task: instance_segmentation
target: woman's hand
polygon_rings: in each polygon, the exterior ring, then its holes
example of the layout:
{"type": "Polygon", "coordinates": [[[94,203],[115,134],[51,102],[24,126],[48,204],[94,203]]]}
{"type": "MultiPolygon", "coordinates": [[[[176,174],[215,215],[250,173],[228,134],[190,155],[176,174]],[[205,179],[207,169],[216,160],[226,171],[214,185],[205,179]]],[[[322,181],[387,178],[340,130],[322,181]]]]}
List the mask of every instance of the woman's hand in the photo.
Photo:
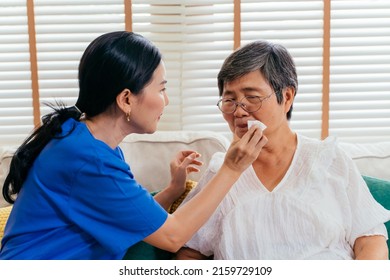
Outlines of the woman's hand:
{"type": "Polygon", "coordinates": [[[187,177],[187,175],[193,172],[199,172],[199,169],[195,166],[201,166],[202,162],[196,159],[201,155],[194,151],[186,150],[178,153],[175,158],[171,161],[170,165],[171,177],[170,187],[174,193],[175,191],[178,198],[185,190],[185,184],[187,177]]]}
{"type": "Polygon", "coordinates": [[[263,134],[261,129],[257,126],[253,126],[245,133],[241,139],[234,139],[227,152],[225,158],[224,163],[225,167],[228,167],[232,172],[240,174],[253,163],[254,160],[258,157],[261,150],[266,144],[269,140],[263,134]]]}
{"type": "Polygon", "coordinates": [[[171,204],[182,195],[185,190],[185,185],[188,174],[194,172],[199,172],[199,169],[195,166],[201,166],[202,162],[196,159],[201,155],[194,151],[188,150],[180,151],[170,163],[170,167],[171,179],[169,186],[156,195],[155,198],[159,203],[162,206],[167,210],[171,204]]]}

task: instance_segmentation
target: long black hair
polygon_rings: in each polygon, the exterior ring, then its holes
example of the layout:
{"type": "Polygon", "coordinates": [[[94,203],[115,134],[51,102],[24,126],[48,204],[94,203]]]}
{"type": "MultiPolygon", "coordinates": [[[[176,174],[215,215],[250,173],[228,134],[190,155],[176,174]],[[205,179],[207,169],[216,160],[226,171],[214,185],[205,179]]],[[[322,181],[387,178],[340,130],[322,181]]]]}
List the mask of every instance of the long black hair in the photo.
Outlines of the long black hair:
{"type": "Polygon", "coordinates": [[[161,62],[162,56],[158,48],[147,39],[136,33],[123,31],[117,31],[101,35],[89,44],[81,58],[78,71],[79,89],[78,99],[75,106],[67,107],[59,102],[56,107],[51,106],[54,111],[42,118],[42,122],[21,145],[14,154],[10,164],[10,169],[4,183],[2,191],[4,199],[9,203],[14,203],[16,196],[20,191],[30,168],[36,158],[49,141],[62,132],[62,124],[70,118],[79,120],[82,112],[88,117],[93,117],[106,111],[115,102],[117,95],[125,89],[129,89],[135,95],[142,93],[142,89],[151,81],[154,71],[161,62]]]}

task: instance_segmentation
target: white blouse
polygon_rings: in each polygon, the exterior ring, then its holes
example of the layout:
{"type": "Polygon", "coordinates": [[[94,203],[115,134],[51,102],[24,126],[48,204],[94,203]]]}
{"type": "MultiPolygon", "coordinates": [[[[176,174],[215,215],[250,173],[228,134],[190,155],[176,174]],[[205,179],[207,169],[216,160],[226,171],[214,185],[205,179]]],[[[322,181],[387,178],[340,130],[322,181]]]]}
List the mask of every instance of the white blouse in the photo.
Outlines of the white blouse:
{"type": "MultiPolygon", "coordinates": [[[[298,144],[292,163],[284,177],[272,192],[268,191],[257,177],[252,165],[243,173],[211,217],[186,245],[207,256],[214,255],[214,259],[229,259],[234,260],[247,259],[354,259],[353,246],[357,237],[371,235],[384,235],[387,239],[387,232],[384,223],[390,219],[390,212],[377,203],[370,193],[364,180],[353,162],[337,145],[337,141],[329,139],[322,141],[298,135],[298,144]]],[[[211,160],[208,168],[196,187],[185,199],[184,203],[196,194],[211,179],[224,161],[224,153],[216,153],[211,160]]]]}

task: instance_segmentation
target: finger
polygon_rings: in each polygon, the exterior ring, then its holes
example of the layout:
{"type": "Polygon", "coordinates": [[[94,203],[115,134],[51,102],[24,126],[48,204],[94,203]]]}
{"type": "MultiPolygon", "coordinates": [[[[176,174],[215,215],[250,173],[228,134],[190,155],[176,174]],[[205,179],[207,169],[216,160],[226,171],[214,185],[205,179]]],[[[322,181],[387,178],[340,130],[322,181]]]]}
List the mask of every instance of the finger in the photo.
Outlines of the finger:
{"type": "Polygon", "coordinates": [[[192,166],[188,166],[187,169],[187,173],[200,172],[200,169],[197,168],[192,166]]]}
{"type": "Polygon", "coordinates": [[[183,159],[180,165],[183,166],[187,167],[188,166],[191,164],[193,163],[191,162],[197,161],[196,158],[198,157],[198,153],[194,152],[190,154],[183,159]]]}
{"type": "Polygon", "coordinates": [[[202,166],[203,164],[203,162],[195,159],[196,160],[194,160],[190,163],[198,166],[202,166]]]}
{"type": "Polygon", "coordinates": [[[183,150],[179,152],[180,153],[178,154],[183,156],[183,158],[189,156],[191,154],[195,153],[196,155],[196,157],[200,157],[201,156],[198,152],[191,150],[183,150]]]}
{"type": "Polygon", "coordinates": [[[267,137],[263,135],[259,142],[256,144],[256,147],[260,147],[261,148],[265,146],[268,141],[268,138],[267,137]]]}
{"type": "Polygon", "coordinates": [[[257,126],[252,126],[244,135],[241,139],[245,144],[251,144],[256,145],[260,140],[263,135],[262,130],[257,126]]]}

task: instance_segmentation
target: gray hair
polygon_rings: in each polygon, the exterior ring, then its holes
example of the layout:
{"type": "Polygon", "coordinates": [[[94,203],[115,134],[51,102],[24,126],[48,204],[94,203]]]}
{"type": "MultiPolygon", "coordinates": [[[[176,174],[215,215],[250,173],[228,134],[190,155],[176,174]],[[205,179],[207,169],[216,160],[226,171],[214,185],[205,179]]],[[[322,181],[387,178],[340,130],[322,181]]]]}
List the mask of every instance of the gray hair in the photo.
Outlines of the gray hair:
{"type": "MultiPolygon", "coordinates": [[[[274,91],[277,98],[278,103],[281,104],[283,100],[282,90],[291,86],[294,90],[294,94],[296,94],[298,87],[298,82],[295,64],[292,57],[288,51],[284,46],[277,44],[259,40],[248,44],[240,48],[227,57],[222,66],[218,75],[218,81],[219,95],[222,96],[225,83],[230,82],[247,74],[254,71],[260,71],[268,83],[274,91]]],[[[292,105],[287,115],[287,119],[291,119],[292,110],[292,105]]]]}

